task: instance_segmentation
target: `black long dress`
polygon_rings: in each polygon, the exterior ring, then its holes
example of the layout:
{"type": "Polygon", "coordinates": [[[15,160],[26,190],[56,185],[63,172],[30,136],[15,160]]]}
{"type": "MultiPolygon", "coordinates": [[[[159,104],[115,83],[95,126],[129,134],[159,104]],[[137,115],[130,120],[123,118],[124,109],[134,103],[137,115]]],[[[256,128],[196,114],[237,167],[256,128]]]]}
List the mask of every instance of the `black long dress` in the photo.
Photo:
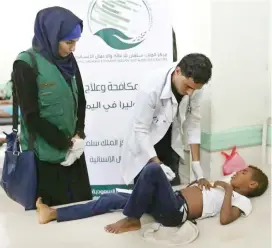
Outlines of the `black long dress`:
{"type": "MultiPolygon", "coordinates": [[[[92,200],[92,195],[84,153],[79,160],[77,160],[70,166],[65,167],[59,164],[54,164],[42,161],[40,161],[36,156],[38,177],[38,183],[37,196],[42,198],[44,203],[50,206],[54,206],[59,205],[88,200],[92,200]]],[[[38,91],[34,70],[24,61],[15,61],[13,68],[13,82],[16,89],[20,109],[29,131],[36,133],[46,140],[51,146],[61,150],[67,149],[71,144],[71,140],[66,137],[66,135],[55,126],[45,119],[39,116],[38,91]]],[[[81,138],[85,138],[84,130],[86,103],[83,85],[79,69],[78,68],[76,75],[76,79],[78,90],[78,111],[77,115],[78,119],[76,128],[76,132],[81,138]]]]}

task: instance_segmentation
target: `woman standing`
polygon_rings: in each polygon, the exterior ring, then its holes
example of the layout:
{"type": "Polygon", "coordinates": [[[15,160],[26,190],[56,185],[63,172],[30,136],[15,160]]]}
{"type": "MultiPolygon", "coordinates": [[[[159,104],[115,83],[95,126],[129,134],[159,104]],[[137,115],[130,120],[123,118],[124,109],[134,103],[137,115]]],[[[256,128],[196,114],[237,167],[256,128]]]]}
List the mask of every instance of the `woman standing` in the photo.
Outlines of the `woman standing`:
{"type": "Polygon", "coordinates": [[[19,54],[13,66],[13,78],[14,88],[22,114],[21,119],[21,127],[20,142],[23,150],[28,150],[29,133],[34,134],[34,149],[36,158],[38,177],[38,197],[42,198],[45,203],[51,206],[93,199],[83,150],[77,157],[70,154],[78,140],[82,144],[85,137],[84,132],[85,113],[86,103],[81,75],[76,61],[73,55],[76,45],[81,35],[83,27],[83,22],[69,10],[59,7],[51,7],[39,11],[36,17],[32,48],[19,54]],[[35,57],[36,66],[32,64],[35,57]],[[35,66],[38,72],[35,74],[35,66]],[[31,60],[30,54],[34,55],[31,60]]]}

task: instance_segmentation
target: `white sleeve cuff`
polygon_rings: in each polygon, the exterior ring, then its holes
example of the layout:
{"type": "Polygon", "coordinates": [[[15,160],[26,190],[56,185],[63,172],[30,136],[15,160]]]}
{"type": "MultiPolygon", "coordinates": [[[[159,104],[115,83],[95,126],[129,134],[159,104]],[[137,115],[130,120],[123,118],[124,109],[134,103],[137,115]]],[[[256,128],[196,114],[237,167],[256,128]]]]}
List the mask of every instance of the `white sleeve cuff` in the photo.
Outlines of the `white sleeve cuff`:
{"type": "Polygon", "coordinates": [[[188,130],[187,134],[188,136],[188,144],[200,144],[201,142],[201,133],[200,128],[196,128],[191,130],[188,130]]]}

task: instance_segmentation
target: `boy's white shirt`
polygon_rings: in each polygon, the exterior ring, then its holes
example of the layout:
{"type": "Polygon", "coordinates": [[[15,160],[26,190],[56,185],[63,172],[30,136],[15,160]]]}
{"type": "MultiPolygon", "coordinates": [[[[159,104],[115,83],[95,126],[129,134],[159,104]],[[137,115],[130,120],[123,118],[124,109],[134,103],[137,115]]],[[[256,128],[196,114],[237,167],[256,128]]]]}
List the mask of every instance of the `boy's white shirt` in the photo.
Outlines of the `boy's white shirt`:
{"type": "MultiPolygon", "coordinates": [[[[204,189],[202,190],[203,202],[203,207],[202,216],[198,219],[203,219],[205,218],[212,217],[220,213],[223,204],[225,193],[224,189],[220,187],[215,187],[217,188],[212,188],[209,190],[204,189]]],[[[241,216],[247,217],[252,211],[252,205],[250,199],[234,191],[233,190],[232,202],[232,206],[235,207],[239,208],[242,212],[241,216]]],[[[220,179],[220,181],[223,181],[227,183],[230,183],[231,178],[235,173],[230,174],[232,175],[225,176],[220,179]]],[[[209,182],[213,185],[214,183],[213,181],[209,182]]]]}

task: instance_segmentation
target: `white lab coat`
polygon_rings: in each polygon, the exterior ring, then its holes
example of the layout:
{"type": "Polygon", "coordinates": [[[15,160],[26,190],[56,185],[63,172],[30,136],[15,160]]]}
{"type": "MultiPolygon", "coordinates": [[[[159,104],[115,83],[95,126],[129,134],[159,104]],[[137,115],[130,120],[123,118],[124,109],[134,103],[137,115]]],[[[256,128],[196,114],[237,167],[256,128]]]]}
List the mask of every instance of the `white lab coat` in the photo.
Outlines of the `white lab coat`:
{"type": "Polygon", "coordinates": [[[179,114],[177,114],[178,108],[178,104],[171,90],[171,73],[175,70],[177,63],[169,67],[161,68],[151,72],[149,76],[144,79],[141,83],[141,87],[138,92],[133,110],[134,112],[125,137],[123,147],[121,151],[121,173],[126,184],[131,183],[136,176],[143,168],[151,158],[157,156],[154,146],[166,133],[173,121],[172,132],[172,147],[180,157],[184,159],[184,149],[190,144],[200,144],[200,138],[201,134],[200,127],[200,98],[202,90],[195,90],[189,101],[189,96],[184,96],[179,106],[179,114]],[[191,109],[189,112],[189,105],[191,109]]]}

